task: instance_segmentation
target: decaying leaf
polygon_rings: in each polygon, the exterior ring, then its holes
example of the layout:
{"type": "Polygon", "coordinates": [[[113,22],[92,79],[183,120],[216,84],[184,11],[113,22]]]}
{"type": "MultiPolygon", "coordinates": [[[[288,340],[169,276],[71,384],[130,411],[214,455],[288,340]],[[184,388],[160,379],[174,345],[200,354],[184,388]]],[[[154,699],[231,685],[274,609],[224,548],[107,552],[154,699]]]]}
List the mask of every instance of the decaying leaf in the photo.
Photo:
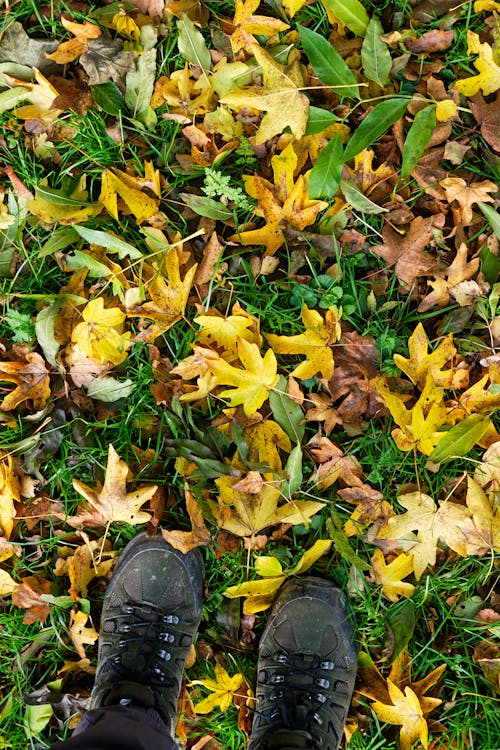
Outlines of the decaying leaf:
{"type": "Polygon", "coordinates": [[[49,580],[42,574],[37,574],[23,577],[20,583],[16,585],[12,595],[12,601],[16,606],[26,610],[22,623],[29,624],[36,622],[44,623],[50,612],[50,605],[41,598],[41,595],[51,593],[51,585],[49,580]]]}
{"type": "Polygon", "coordinates": [[[497,191],[497,186],[491,181],[487,180],[480,182],[474,182],[469,185],[460,177],[448,177],[440,181],[440,185],[445,189],[447,199],[450,203],[456,201],[460,207],[460,218],[464,225],[468,225],[472,222],[473,216],[472,205],[482,202],[485,203],[494,202],[493,196],[489,194],[497,191]]]}
{"type": "Polygon", "coordinates": [[[57,560],[55,571],[56,576],[67,575],[70,580],[69,592],[72,598],[77,600],[81,597],[87,597],[89,583],[97,577],[104,576],[112,569],[116,553],[104,547],[104,540],[88,540],[74,550],[68,547],[67,552],[73,551],[73,554],[65,554],[57,560]]]}
{"type": "Polygon", "coordinates": [[[71,62],[88,50],[88,40],[98,38],[102,33],[100,27],[86,20],[83,24],[76,23],[61,15],[60,21],[67,31],[73,34],[73,38],[60,44],[55,51],[47,55],[48,58],[61,65],[71,62]]]}
{"type": "Polygon", "coordinates": [[[0,381],[5,381],[16,384],[16,388],[6,395],[1,403],[0,408],[8,411],[15,408],[25,401],[30,400],[35,411],[44,407],[50,395],[50,377],[44,360],[37,352],[25,352],[24,362],[0,362],[0,381]]]}
{"type": "Polygon", "coordinates": [[[82,611],[76,611],[72,610],[70,619],[69,634],[77,652],[81,659],[86,658],[85,649],[85,645],[93,645],[100,636],[92,624],[87,625],[90,616],[82,611]]]}
{"type": "Polygon", "coordinates": [[[180,550],[183,554],[187,554],[190,550],[202,545],[207,545],[211,543],[211,535],[206,526],[201,509],[190,491],[187,483],[185,483],[185,489],[186,507],[192,526],[192,530],[188,532],[177,530],[162,529],[162,535],[164,539],[176,549],[180,550]]]}
{"type": "Polygon", "coordinates": [[[435,564],[437,544],[440,540],[462,557],[467,556],[467,539],[473,532],[471,514],[467,508],[449,501],[442,501],[438,507],[429,495],[416,491],[398,497],[398,503],[407,509],[406,513],[390,518],[378,533],[378,538],[399,541],[413,555],[415,577],[418,581],[428,566],[435,564]],[[416,537],[412,534],[416,531],[416,537]]]}
{"type": "Polygon", "coordinates": [[[272,17],[261,15],[253,15],[254,11],[259,7],[261,0],[236,0],[235,5],[235,11],[233,21],[234,30],[231,36],[231,44],[234,54],[238,53],[242,49],[252,51],[253,46],[257,44],[254,34],[265,36],[273,36],[279,32],[288,28],[288,24],[272,17]]]}
{"type": "MultiPolygon", "coordinates": [[[[73,488],[86,499],[90,505],[88,514],[95,524],[104,526],[109,523],[116,522],[124,522],[132,525],[146,523],[150,520],[150,514],[139,509],[151,498],[157,489],[156,485],[142,487],[131,492],[127,492],[126,485],[129,470],[127,464],[120,459],[111,443],[108,450],[108,460],[104,484],[92,488],[73,478],[73,488]]],[[[85,514],[67,520],[71,525],[78,526],[85,522],[85,514]]]]}
{"type": "Polygon", "coordinates": [[[152,197],[143,191],[145,187],[149,188],[156,196],[160,195],[158,170],[154,170],[151,162],[145,162],[145,175],[143,179],[132,176],[120,170],[112,171],[108,169],[104,170],[102,174],[101,192],[99,198],[100,203],[105,206],[113,218],[118,219],[118,196],[122,200],[127,212],[132,213],[140,224],[151,217],[158,211],[159,202],[158,197],[152,197]]]}

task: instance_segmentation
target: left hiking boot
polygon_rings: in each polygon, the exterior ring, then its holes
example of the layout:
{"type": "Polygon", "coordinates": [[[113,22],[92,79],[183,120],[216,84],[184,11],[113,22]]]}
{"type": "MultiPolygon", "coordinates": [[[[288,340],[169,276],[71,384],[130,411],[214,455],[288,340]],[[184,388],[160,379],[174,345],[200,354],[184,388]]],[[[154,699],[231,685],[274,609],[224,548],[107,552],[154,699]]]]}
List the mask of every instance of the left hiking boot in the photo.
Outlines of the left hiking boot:
{"type": "Polygon", "coordinates": [[[102,611],[96,681],[91,697],[90,708],[130,703],[156,709],[173,736],[175,730],[178,698],[180,691],[185,662],[200,622],[203,598],[203,563],[200,551],[196,549],[185,555],[174,549],[160,536],[151,537],[142,532],[128,544],[121,556],[105,595],[102,611]]]}

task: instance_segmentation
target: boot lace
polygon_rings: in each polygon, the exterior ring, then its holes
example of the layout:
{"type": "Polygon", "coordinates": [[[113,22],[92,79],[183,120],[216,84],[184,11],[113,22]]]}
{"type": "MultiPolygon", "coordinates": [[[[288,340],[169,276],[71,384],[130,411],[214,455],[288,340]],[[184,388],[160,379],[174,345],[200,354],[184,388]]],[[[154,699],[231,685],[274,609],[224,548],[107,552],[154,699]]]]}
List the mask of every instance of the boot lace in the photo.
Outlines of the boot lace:
{"type": "MultiPolygon", "coordinates": [[[[266,734],[271,733],[278,729],[300,730],[309,733],[313,740],[321,743],[321,737],[316,734],[323,729],[324,720],[321,709],[327,704],[332,707],[333,691],[347,694],[348,684],[332,676],[333,670],[344,669],[342,665],[329,661],[323,661],[319,656],[307,654],[278,652],[271,655],[267,670],[268,676],[264,695],[265,704],[261,712],[257,709],[255,713],[261,718],[261,722],[267,726],[266,734]]],[[[338,708],[342,714],[346,706],[333,702],[333,708],[338,708]]],[[[334,728],[329,726],[330,731],[334,728]]]]}
{"type": "Polygon", "coordinates": [[[154,605],[146,604],[126,603],[121,606],[123,617],[113,618],[115,625],[114,633],[121,636],[114,647],[119,651],[110,658],[110,666],[116,671],[119,678],[126,679],[138,672],[152,685],[165,686],[177,684],[168,663],[174,659],[173,651],[181,645],[184,635],[178,628],[179,618],[176,614],[169,614],[154,605]]]}

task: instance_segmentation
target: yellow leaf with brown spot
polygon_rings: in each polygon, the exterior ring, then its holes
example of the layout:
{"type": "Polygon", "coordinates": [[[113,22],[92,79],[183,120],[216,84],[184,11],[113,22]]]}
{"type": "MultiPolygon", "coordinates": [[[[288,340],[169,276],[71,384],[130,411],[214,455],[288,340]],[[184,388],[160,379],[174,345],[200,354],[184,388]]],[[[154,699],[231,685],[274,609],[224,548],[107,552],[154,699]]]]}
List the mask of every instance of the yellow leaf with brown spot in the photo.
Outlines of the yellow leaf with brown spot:
{"type": "Polygon", "coordinates": [[[44,623],[50,612],[50,605],[40,597],[51,593],[51,582],[41,574],[35,574],[22,579],[13,592],[12,597],[12,602],[18,607],[26,610],[23,619],[23,624],[31,624],[35,622],[44,623]]]}
{"type": "Polygon", "coordinates": [[[333,307],[326,311],[324,318],[318,311],[309,309],[305,304],[302,311],[302,321],[305,328],[305,333],[289,336],[282,336],[271,334],[266,336],[269,343],[276,353],[302,355],[307,358],[290,373],[297,378],[306,379],[310,378],[317,374],[326,379],[331,379],[334,369],[334,363],[331,345],[340,339],[341,333],[340,322],[341,312],[333,307]]]}
{"type": "Polygon", "coordinates": [[[235,55],[242,49],[250,51],[257,42],[255,34],[269,37],[287,29],[289,25],[275,18],[265,15],[253,15],[255,10],[259,7],[261,0],[236,0],[235,5],[235,11],[233,21],[234,30],[231,36],[231,46],[235,55]]]}
{"type": "Polygon", "coordinates": [[[257,215],[265,217],[266,224],[258,229],[245,231],[232,236],[231,239],[246,244],[264,245],[266,249],[265,256],[273,255],[285,240],[284,231],[289,227],[301,230],[314,223],[319,212],[327,207],[327,202],[310,199],[307,192],[307,175],[300,175],[295,182],[293,177],[298,157],[290,143],[281,154],[272,157],[271,164],[273,171],[274,185],[257,174],[252,177],[244,178],[246,192],[251,196],[258,199],[257,215]]]}
{"type": "MultiPolygon", "coordinates": [[[[108,450],[108,459],[105,477],[104,485],[99,484],[95,487],[90,487],[73,478],[73,488],[88,501],[91,507],[90,514],[99,523],[104,526],[109,523],[116,522],[121,522],[134,525],[148,522],[151,517],[149,513],[141,510],[142,506],[153,497],[157,489],[156,485],[141,486],[135,490],[128,492],[126,486],[129,470],[127,464],[120,459],[111,443],[108,450]]],[[[71,525],[81,525],[85,520],[85,516],[81,515],[68,520],[71,525]]]]}
{"type": "Polygon", "coordinates": [[[70,580],[69,592],[72,598],[77,600],[81,597],[87,597],[89,583],[97,577],[105,576],[111,569],[114,563],[115,552],[111,550],[108,542],[103,549],[103,540],[86,540],[85,544],[81,545],[74,550],[74,554],[59,558],[56,564],[55,575],[67,575],[70,580]]]}
{"type": "Polygon", "coordinates": [[[81,24],[75,23],[61,15],[60,21],[67,31],[73,34],[73,38],[59,44],[56,50],[46,56],[58,64],[63,65],[73,61],[78,57],[88,51],[88,39],[96,39],[102,34],[101,29],[96,25],[88,21],[81,24]]]}
{"type": "Polygon", "coordinates": [[[165,104],[168,105],[170,113],[187,117],[194,115],[203,115],[215,108],[213,104],[214,98],[214,91],[211,87],[207,76],[202,76],[197,79],[193,78],[187,62],[183,69],[174,71],[170,76],[162,76],[156,82],[150,104],[153,110],[165,104]]]}
{"type": "Polygon", "coordinates": [[[77,652],[81,659],[86,658],[85,649],[85,645],[93,645],[97,640],[99,635],[92,624],[88,625],[89,615],[81,611],[71,611],[69,634],[77,652]]]}
{"type": "Polygon", "coordinates": [[[390,601],[394,602],[398,601],[400,596],[407,598],[411,597],[415,591],[415,585],[401,580],[413,572],[413,556],[403,552],[388,564],[385,561],[384,555],[381,550],[376,549],[372,558],[373,571],[376,582],[382,586],[382,592],[390,601]]]}
{"type": "Polygon", "coordinates": [[[290,439],[278,423],[270,419],[267,419],[256,424],[245,427],[243,431],[244,437],[248,447],[248,458],[249,462],[259,463],[268,465],[270,469],[279,472],[282,468],[282,463],[279,450],[289,454],[292,448],[290,439]]]}
{"type": "Polygon", "coordinates": [[[162,528],[162,536],[171,546],[185,554],[199,546],[211,544],[211,535],[206,526],[201,509],[192,493],[190,491],[186,481],[184,487],[186,503],[186,509],[190,519],[192,530],[188,532],[179,530],[171,530],[162,528]]]}
{"type": "Polygon", "coordinates": [[[126,359],[128,350],[131,345],[129,332],[124,333],[125,314],[117,307],[104,308],[104,302],[101,296],[90,301],[82,312],[83,322],[76,325],[72,332],[71,341],[78,346],[84,354],[99,365],[118,365],[126,359]]]}

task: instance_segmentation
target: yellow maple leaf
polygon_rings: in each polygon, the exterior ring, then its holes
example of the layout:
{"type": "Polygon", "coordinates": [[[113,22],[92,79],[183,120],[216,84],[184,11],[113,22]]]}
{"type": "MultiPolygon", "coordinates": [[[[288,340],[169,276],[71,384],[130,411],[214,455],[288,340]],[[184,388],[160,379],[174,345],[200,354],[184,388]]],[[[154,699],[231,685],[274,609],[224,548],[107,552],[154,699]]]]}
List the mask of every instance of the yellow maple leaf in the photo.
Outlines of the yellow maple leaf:
{"type": "Polygon", "coordinates": [[[479,35],[469,29],[467,33],[468,49],[468,54],[477,54],[480,56],[474,61],[474,65],[480,73],[478,75],[457,81],[456,86],[459,92],[468,97],[474,96],[481,89],[486,96],[495,92],[500,88],[500,67],[495,60],[493,48],[487,43],[481,43],[479,35]]]}
{"type": "MultiPolygon", "coordinates": [[[[126,485],[129,470],[126,462],[120,459],[111,443],[108,450],[108,459],[104,484],[98,484],[94,489],[73,478],[73,488],[90,503],[97,521],[104,525],[114,522],[122,522],[134,525],[148,522],[151,517],[149,513],[140,510],[143,504],[151,499],[157,489],[156,485],[143,486],[131,492],[127,492],[126,485]]],[[[79,517],[74,517],[72,525],[78,525],[79,517]]]]}
{"type": "Polygon", "coordinates": [[[255,568],[261,579],[247,582],[229,587],[224,593],[226,597],[233,598],[246,597],[243,608],[244,614],[253,614],[269,608],[278,590],[286,579],[291,576],[299,575],[309,569],[318,559],[329,551],[332,544],[332,540],[317,540],[302,556],[295,566],[287,571],[283,571],[281,564],[274,556],[258,556],[255,561],[255,568]]]}
{"type": "Polygon", "coordinates": [[[406,513],[389,518],[386,523],[378,532],[378,539],[390,539],[401,543],[405,540],[405,545],[413,557],[415,577],[418,581],[427,567],[435,564],[437,543],[441,541],[462,557],[467,556],[467,538],[473,531],[470,510],[453,502],[444,501],[437,507],[433,499],[427,494],[417,491],[401,495],[398,499],[398,503],[407,509],[406,513]],[[416,537],[412,534],[416,531],[416,537]]]}
{"type": "Polygon", "coordinates": [[[193,321],[201,327],[197,337],[199,342],[206,346],[216,345],[227,352],[232,352],[237,354],[237,339],[240,338],[260,346],[260,337],[253,332],[250,328],[259,322],[256,319],[241,308],[239,314],[233,314],[225,317],[216,311],[211,314],[197,316],[193,321]]]}
{"type": "Polygon", "coordinates": [[[73,61],[78,57],[88,51],[88,39],[96,39],[102,34],[101,29],[96,25],[88,21],[81,24],[75,23],[61,15],[60,21],[67,31],[73,34],[73,38],[59,44],[56,50],[45,56],[62,66],[73,61]]]}
{"type": "Polygon", "coordinates": [[[386,564],[384,556],[381,550],[376,549],[372,558],[373,571],[376,582],[382,586],[382,590],[385,596],[391,601],[396,602],[400,596],[407,598],[411,597],[415,591],[415,585],[401,580],[413,572],[413,556],[403,552],[388,564],[386,564]]]}
{"type": "Polygon", "coordinates": [[[266,338],[275,352],[282,354],[294,354],[305,355],[306,359],[295,368],[291,374],[297,378],[306,379],[310,378],[317,374],[326,379],[331,379],[334,369],[334,363],[331,345],[341,337],[341,330],[339,320],[342,313],[332,306],[325,314],[324,320],[319,311],[311,310],[304,304],[302,312],[302,319],[305,329],[304,333],[291,336],[281,336],[269,333],[266,338]]]}
{"type": "Polygon", "coordinates": [[[406,408],[405,402],[406,398],[397,393],[392,393],[387,386],[384,377],[378,377],[370,381],[372,385],[385,402],[398,426],[391,431],[399,450],[407,451],[416,448],[426,455],[430,455],[445,433],[438,431],[438,428],[448,423],[447,412],[444,402],[444,392],[442,388],[437,388],[429,373],[425,386],[418,400],[410,409],[406,408]]]}
{"type": "Polygon", "coordinates": [[[389,678],[387,682],[388,690],[392,705],[384,704],[377,701],[370,704],[380,720],[392,724],[401,726],[400,735],[400,744],[401,750],[408,750],[418,738],[426,750],[428,746],[428,727],[418,697],[410,687],[404,687],[404,694],[389,678]]]}
{"type": "Polygon", "coordinates": [[[240,688],[243,682],[243,675],[239,673],[232,676],[218,663],[215,664],[215,679],[208,678],[192,681],[189,685],[201,685],[209,690],[213,694],[194,705],[194,711],[198,714],[206,714],[218,708],[222,711],[226,711],[233,702],[234,693],[240,688]]]}
{"type": "Polygon", "coordinates": [[[274,479],[272,474],[265,473],[263,477],[262,487],[255,492],[237,490],[234,486],[242,483],[237,477],[224,476],[220,477],[215,481],[219,491],[218,503],[209,500],[210,508],[218,526],[238,536],[245,537],[251,537],[263,529],[282,523],[299,524],[307,524],[311,517],[324,507],[323,503],[315,501],[296,501],[284,504],[278,508],[278,503],[281,497],[279,482],[274,479]]]}
{"type": "Polygon", "coordinates": [[[297,161],[297,156],[291,143],[282,153],[271,158],[274,180],[274,185],[257,174],[251,177],[244,178],[245,188],[249,195],[258,199],[257,215],[265,217],[266,224],[258,229],[246,231],[234,235],[229,239],[246,244],[264,245],[266,249],[265,256],[273,255],[285,240],[284,231],[288,226],[301,230],[315,222],[318,214],[328,206],[328,202],[310,199],[307,192],[307,175],[300,175],[295,182],[293,176],[297,161]]]}
{"type": "Polygon", "coordinates": [[[376,170],[373,166],[373,161],[375,154],[372,149],[365,149],[355,156],[353,169],[346,164],[344,168],[350,179],[354,181],[358,186],[362,193],[368,196],[380,185],[385,183],[387,194],[391,192],[392,187],[389,181],[395,174],[394,168],[387,162],[383,162],[376,170]]]}
{"type": "Polygon", "coordinates": [[[255,34],[269,37],[287,29],[289,25],[273,17],[253,14],[260,4],[261,0],[236,0],[235,5],[235,12],[233,20],[234,31],[231,35],[231,46],[235,55],[242,49],[252,51],[252,46],[256,44],[255,34]]]}
{"type": "Polygon", "coordinates": [[[26,352],[24,362],[12,361],[0,362],[0,381],[5,381],[16,384],[15,388],[7,394],[0,404],[0,408],[9,411],[15,408],[24,401],[31,400],[35,411],[39,410],[44,408],[50,395],[50,377],[44,359],[37,352],[26,352]]]}
{"type": "Polygon", "coordinates": [[[83,321],[76,325],[71,334],[71,340],[85,355],[98,364],[105,365],[118,365],[126,359],[128,350],[131,345],[129,332],[123,333],[126,316],[118,307],[104,308],[103,298],[99,297],[89,301],[82,313],[83,321]]]}
{"type": "Polygon", "coordinates": [[[211,544],[211,536],[205,524],[204,518],[201,509],[192,493],[191,494],[187,481],[184,484],[184,490],[186,502],[186,509],[190,519],[192,530],[188,532],[180,530],[172,530],[162,529],[162,536],[171,546],[185,554],[199,546],[211,544]]]}
{"type": "Polygon", "coordinates": [[[125,205],[128,212],[133,214],[140,224],[158,212],[160,194],[159,171],[154,169],[151,162],[145,162],[145,174],[144,178],[133,177],[125,172],[118,170],[105,169],[102,174],[101,190],[99,201],[115,219],[118,219],[118,205],[117,198],[120,197],[125,205]],[[148,188],[157,197],[153,197],[144,192],[144,188],[148,188]]]}
{"type": "Polygon", "coordinates": [[[248,449],[248,458],[249,462],[264,464],[268,465],[273,471],[278,472],[282,470],[282,464],[279,449],[288,454],[290,453],[292,446],[289,438],[279,424],[271,419],[267,419],[244,428],[243,433],[248,449]]]}
{"type": "Polygon", "coordinates": [[[109,541],[106,549],[103,549],[103,540],[90,540],[84,535],[86,542],[75,549],[67,548],[59,551],[60,556],[54,571],[57,576],[67,575],[70,580],[69,592],[72,598],[77,600],[81,597],[86,597],[88,592],[88,584],[97,577],[104,576],[109,572],[114,563],[115,552],[109,549],[109,541]]]}
{"type": "Polygon", "coordinates": [[[167,103],[170,113],[186,116],[195,115],[203,115],[215,108],[213,105],[214,93],[207,76],[201,76],[197,79],[193,78],[188,63],[183,69],[174,71],[170,76],[161,76],[156,83],[150,103],[153,110],[167,103]]]}
{"type": "Polygon", "coordinates": [[[151,340],[170,329],[176,322],[182,319],[197,268],[197,263],[188,269],[183,278],[181,278],[179,252],[177,247],[171,247],[160,264],[154,264],[142,270],[152,278],[143,285],[151,299],[140,306],[132,309],[128,314],[132,316],[142,316],[153,320],[155,325],[146,331],[147,340],[151,340]]]}
{"type": "Polygon", "coordinates": [[[13,529],[13,520],[16,513],[14,502],[20,502],[20,484],[19,479],[15,471],[14,462],[11,455],[0,452],[0,529],[2,536],[7,540],[9,539],[13,529]]]}
{"type": "Polygon", "coordinates": [[[224,390],[219,394],[221,398],[227,398],[230,406],[243,405],[244,412],[248,416],[255,413],[268,398],[269,391],[278,383],[277,364],[274,352],[270,348],[262,358],[257,345],[249,342],[242,338],[238,338],[237,343],[238,356],[244,369],[232,366],[221,358],[208,362],[209,371],[215,376],[216,385],[232,385],[235,390],[224,390]]]}
{"type": "Polygon", "coordinates": [[[467,535],[467,554],[481,556],[487,553],[493,554],[500,551],[500,507],[496,507],[495,492],[488,497],[482,488],[472,477],[468,476],[467,480],[468,484],[466,499],[467,507],[472,515],[472,521],[474,528],[473,533],[467,535]]]}
{"type": "Polygon", "coordinates": [[[415,385],[422,391],[425,386],[429,374],[432,381],[438,388],[451,388],[453,373],[451,369],[443,370],[444,365],[451,362],[456,353],[451,333],[441,341],[434,351],[428,352],[429,341],[423,325],[419,323],[408,340],[409,358],[406,358],[396,353],[393,358],[397,367],[406,374],[415,385]]]}
{"type": "Polygon", "coordinates": [[[7,571],[3,569],[0,569],[0,596],[4,596],[12,594],[18,585],[7,571]]]}
{"type": "Polygon", "coordinates": [[[255,143],[259,145],[279,134],[288,126],[297,140],[304,135],[308,121],[309,102],[306,96],[299,89],[304,86],[304,78],[300,62],[300,52],[294,49],[290,54],[286,66],[280,65],[264,50],[259,45],[252,45],[251,51],[262,70],[264,84],[260,87],[250,87],[233,91],[219,100],[234,110],[245,108],[266,112],[255,135],[255,143]]]}
{"type": "Polygon", "coordinates": [[[93,645],[97,640],[99,635],[92,624],[87,625],[90,616],[82,611],[76,611],[72,610],[70,618],[69,634],[77,652],[81,659],[86,658],[85,649],[85,645],[93,645]]]}

